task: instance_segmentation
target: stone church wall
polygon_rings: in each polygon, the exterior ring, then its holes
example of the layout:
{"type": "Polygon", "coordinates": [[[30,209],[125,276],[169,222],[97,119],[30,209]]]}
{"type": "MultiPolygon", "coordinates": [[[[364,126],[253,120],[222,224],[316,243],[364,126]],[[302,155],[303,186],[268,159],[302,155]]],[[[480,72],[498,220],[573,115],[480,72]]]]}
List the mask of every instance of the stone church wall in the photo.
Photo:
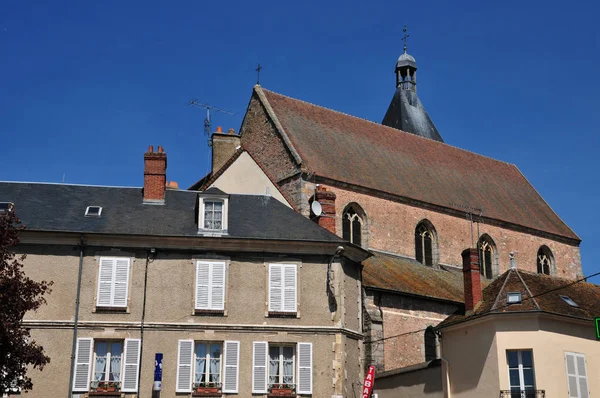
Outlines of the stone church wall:
{"type": "MultiPolygon", "coordinates": [[[[426,218],[434,225],[438,239],[439,259],[441,264],[458,266],[462,264],[461,253],[464,249],[472,246],[471,233],[471,224],[468,220],[445,214],[359,193],[336,187],[329,187],[337,195],[336,204],[336,230],[341,236],[342,224],[341,218],[344,208],[351,203],[358,203],[366,213],[369,248],[415,258],[414,233],[417,223],[426,218]]],[[[556,268],[554,275],[575,280],[582,273],[579,247],[528,234],[491,225],[474,223],[473,228],[476,243],[479,229],[479,236],[487,234],[493,239],[497,249],[495,277],[508,269],[510,265],[510,251],[515,252],[515,259],[518,268],[532,272],[537,272],[536,258],[539,247],[546,244],[552,251],[556,268]]]]}

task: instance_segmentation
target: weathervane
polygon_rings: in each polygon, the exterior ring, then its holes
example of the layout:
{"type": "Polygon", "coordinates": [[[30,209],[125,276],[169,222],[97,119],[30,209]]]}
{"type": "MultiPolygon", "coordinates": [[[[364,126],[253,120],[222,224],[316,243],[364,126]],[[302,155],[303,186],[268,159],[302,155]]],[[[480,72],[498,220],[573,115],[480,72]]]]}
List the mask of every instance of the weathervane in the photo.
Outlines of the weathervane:
{"type": "Polygon", "coordinates": [[[407,51],[407,38],[410,36],[406,34],[407,30],[407,26],[405,24],[403,30],[404,34],[402,39],[404,42],[404,53],[408,52],[407,51]]]}
{"type": "Polygon", "coordinates": [[[262,69],[261,65],[260,64],[259,62],[258,65],[256,69],[254,70],[257,71],[257,84],[260,85],[260,72],[262,69]]]}

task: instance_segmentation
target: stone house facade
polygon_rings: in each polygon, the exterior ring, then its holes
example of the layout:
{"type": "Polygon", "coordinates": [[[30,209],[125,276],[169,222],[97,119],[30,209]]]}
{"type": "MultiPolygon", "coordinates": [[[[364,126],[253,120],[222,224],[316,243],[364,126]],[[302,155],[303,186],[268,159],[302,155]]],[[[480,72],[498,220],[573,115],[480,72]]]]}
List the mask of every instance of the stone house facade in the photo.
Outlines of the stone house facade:
{"type": "Polygon", "coordinates": [[[360,264],[369,254],[308,220],[269,195],[230,195],[215,188],[204,192],[166,189],[166,153],[150,149],[145,155],[145,187],[129,188],[33,183],[0,183],[0,201],[11,202],[25,226],[17,252],[26,254],[25,271],[30,278],[54,280],[53,292],[47,297],[48,304],[36,312],[27,314],[24,323],[38,344],[42,345],[52,361],[40,374],[32,370],[34,389],[27,394],[32,397],[62,396],[87,397],[95,396],[150,397],[154,388],[155,354],[163,354],[161,397],[204,396],[235,397],[288,396],[351,397],[360,390],[362,347],[362,305],[360,264]]]}

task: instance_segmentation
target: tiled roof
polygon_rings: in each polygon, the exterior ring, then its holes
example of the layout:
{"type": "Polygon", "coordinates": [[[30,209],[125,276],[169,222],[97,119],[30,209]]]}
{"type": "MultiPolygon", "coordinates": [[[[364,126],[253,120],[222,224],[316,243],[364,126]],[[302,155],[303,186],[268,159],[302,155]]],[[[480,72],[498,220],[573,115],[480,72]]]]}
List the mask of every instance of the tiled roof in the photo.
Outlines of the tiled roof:
{"type": "Polygon", "coordinates": [[[316,175],[402,198],[458,211],[466,207],[482,209],[483,217],[579,241],[577,235],[560,219],[515,166],[432,140],[275,93],[256,86],[255,90],[269,112],[275,117],[274,124],[280,127],[284,140],[291,143],[290,151],[299,155],[304,166],[316,175]]]}
{"type": "Polygon", "coordinates": [[[445,320],[437,327],[445,327],[491,313],[521,312],[526,311],[543,312],[591,320],[600,314],[600,286],[582,281],[580,282],[514,269],[510,269],[500,276],[482,291],[483,299],[471,313],[456,313],[445,320]],[[518,304],[507,304],[507,296],[508,292],[521,292],[522,302],[518,304]],[[566,303],[560,296],[569,296],[579,307],[573,307],[566,303]]]}
{"type": "Polygon", "coordinates": [[[464,303],[462,270],[454,267],[442,267],[438,269],[426,266],[414,260],[373,251],[374,255],[363,262],[363,286],[373,288],[394,291],[401,293],[460,303],[464,303]]]}

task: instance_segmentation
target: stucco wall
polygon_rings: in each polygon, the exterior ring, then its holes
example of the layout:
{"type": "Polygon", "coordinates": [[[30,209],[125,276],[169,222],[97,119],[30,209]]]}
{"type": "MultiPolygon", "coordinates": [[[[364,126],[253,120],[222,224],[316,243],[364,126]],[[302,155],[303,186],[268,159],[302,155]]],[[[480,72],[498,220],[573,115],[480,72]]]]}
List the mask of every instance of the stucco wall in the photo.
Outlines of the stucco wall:
{"type": "Polygon", "coordinates": [[[374,392],[380,398],[420,398],[424,397],[433,398],[443,398],[442,375],[440,363],[434,363],[422,368],[413,370],[407,369],[394,372],[387,372],[383,376],[376,375],[374,392]]]}
{"type": "Polygon", "coordinates": [[[499,316],[467,324],[450,331],[443,331],[442,344],[443,355],[449,362],[452,397],[469,397],[498,396],[499,390],[509,390],[509,381],[506,354],[507,350],[527,349],[533,351],[534,370],[537,389],[545,390],[547,397],[566,397],[568,392],[565,364],[565,352],[583,353],[586,357],[589,389],[594,397],[595,392],[600,390],[600,380],[597,376],[600,372],[600,346],[595,339],[592,322],[585,323],[543,315],[526,314],[499,316]],[[469,355],[464,354],[467,346],[469,355]]]}
{"type": "Polygon", "coordinates": [[[291,207],[279,190],[270,180],[251,157],[245,151],[227,169],[210,187],[216,187],[227,193],[234,194],[254,194],[263,195],[268,194],[287,206],[291,207]]]}

